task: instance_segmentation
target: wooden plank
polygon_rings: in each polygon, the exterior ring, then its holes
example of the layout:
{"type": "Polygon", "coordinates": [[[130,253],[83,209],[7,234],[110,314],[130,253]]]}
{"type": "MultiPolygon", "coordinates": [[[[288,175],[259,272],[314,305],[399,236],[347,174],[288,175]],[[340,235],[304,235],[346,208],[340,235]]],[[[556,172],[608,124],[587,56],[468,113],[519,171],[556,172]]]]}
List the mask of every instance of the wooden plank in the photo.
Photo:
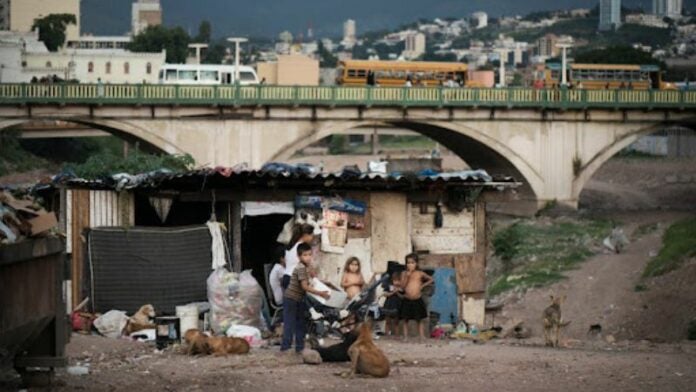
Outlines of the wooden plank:
{"type": "Polygon", "coordinates": [[[234,272],[242,272],[242,236],[241,213],[241,202],[236,201],[231,203],[231,219],[232,251],[232,267],[234,272]]]}
{"type": "Polygon", "coordinates": [[[89,227],[90,221],[90,190],[74,190],[71,192],[73,197],[72,204],[72,242],[71,246],[72,254],[71,266],[72,288],[72,295],[73,303],[79,303],[84,299],[82,291],[83,283],[83,275],[85,255],[84,249],[83,234],[84,229],[89,227]]]}
{"type": "Polygon", "coordinates": [[[454,265],[456,272],[458,294],[465,294],[485,291],[486,282],[485,275],[485,255],[480,254],[457,255],[454,256],[454,265]]]}
{"type": "Polygon", "coordinates": [[[419,267],[424,268],[454,268],[454,255],[448,254],[419,254],[419,267]]]}
{"type": "Polygon", "coordinates": [[[474,213],[475,245],[475,249],[476,253],[483,255],[484,259],[484,268],[485,266],[485,255],[487,254],[486,219],[485,203],[479,199],[476,203],[474,213]]]}

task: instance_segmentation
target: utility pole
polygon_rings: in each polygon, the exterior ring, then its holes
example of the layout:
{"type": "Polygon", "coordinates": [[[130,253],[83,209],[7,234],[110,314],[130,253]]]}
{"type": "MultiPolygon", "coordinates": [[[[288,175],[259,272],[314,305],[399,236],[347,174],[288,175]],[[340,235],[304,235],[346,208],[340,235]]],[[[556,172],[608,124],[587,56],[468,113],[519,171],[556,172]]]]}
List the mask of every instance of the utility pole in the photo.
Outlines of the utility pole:
{"type": "Polygon", "coordinates": [[[505,57],[507,56],[508,50],[503,48],[504,49],[499,49],[500,57],[499,55],[500,60],[499,73],[499,85],[501,88],[506,86],[505,63],[505,57]]]}
{"type": "Polygon", "coordinates": [[[195,49],[195,54],[196,64],[200,65],[201,63],[201,55],[202,49],[204,49],[208,48],[208,44],[198,43],[192,43],[187,46],[191,49],[195,49]]]}
{"type": "Polygon", "coordinates": [[[240,53],[240,44],[248,41],[248,38],[235,37],[226,38],[229,42],[233,42],[235,45],[235,83],[239,83],[240,69],[239,71],[240,63],[240,59],[239,61],[240,53]]]}
{"type": "Polygon", "coordinates": [[[567,86],[567,49],[573,46],[569,43],[559,43],[555,46],[562,49],[562,60],[561,81],[561,85],[563,86],[567,86]]]}

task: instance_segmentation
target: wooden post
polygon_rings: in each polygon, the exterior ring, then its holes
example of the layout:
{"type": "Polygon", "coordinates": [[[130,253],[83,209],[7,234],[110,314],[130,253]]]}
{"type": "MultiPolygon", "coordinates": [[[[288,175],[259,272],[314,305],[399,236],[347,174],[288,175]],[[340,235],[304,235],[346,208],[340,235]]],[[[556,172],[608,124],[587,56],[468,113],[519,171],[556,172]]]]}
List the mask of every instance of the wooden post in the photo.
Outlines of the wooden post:
{"type": "Polygon", "coordinates": [[[232,262],[233,272],[242,272],[242,239],[241,210],[241,202],[237,201],[231,202],[231,224],[232,246],[232,262]]]}

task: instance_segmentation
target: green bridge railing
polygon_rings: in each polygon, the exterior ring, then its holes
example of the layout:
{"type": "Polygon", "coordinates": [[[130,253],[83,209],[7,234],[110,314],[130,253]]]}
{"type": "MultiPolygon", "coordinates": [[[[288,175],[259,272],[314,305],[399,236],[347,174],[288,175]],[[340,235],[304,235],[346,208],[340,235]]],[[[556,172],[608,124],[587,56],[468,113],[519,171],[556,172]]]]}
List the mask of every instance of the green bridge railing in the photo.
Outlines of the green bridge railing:
{"type": "Polygon", "coordinates": [[[517,88],[483,89],[458,88],[380,87],[303,86],[274,86],[266,85],[244,86],[159,85],[155,84],[59,84],[0,84],[0,104],[98,104],[121,105],[211,105],[232,106],[276,105],[301,106],[357,106],[440,107],[485,107],[571,109],[601,108],[620,109],[638,108],[647,109],[696,109],[696,91],[660,90],[560,90],[517,88]]]}

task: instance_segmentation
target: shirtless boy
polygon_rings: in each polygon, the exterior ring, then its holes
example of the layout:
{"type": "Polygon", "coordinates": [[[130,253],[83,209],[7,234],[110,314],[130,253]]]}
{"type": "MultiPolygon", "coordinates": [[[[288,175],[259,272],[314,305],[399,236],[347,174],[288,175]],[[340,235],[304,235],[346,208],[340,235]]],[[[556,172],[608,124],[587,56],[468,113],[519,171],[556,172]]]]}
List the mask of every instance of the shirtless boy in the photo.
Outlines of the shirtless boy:
{"type": "Polygon", "coordinates": [[[404,322],[403,327],[403,339],[406,340],[408,333],[408,324],[410,320],[415,320],[418,324],[419,335],[421,340],[425,340],[425,320],[428,316],[426,307],[422,297],[422,289],[427,286],[433,284],[433,280],[429,275],[418,269],[418,259],[417,254],[410,254],[405,257],[406,269],[402,274],[402,281],[401,285],[404,289],[404,294],[401,302],[400,317],[404,322]]]}

